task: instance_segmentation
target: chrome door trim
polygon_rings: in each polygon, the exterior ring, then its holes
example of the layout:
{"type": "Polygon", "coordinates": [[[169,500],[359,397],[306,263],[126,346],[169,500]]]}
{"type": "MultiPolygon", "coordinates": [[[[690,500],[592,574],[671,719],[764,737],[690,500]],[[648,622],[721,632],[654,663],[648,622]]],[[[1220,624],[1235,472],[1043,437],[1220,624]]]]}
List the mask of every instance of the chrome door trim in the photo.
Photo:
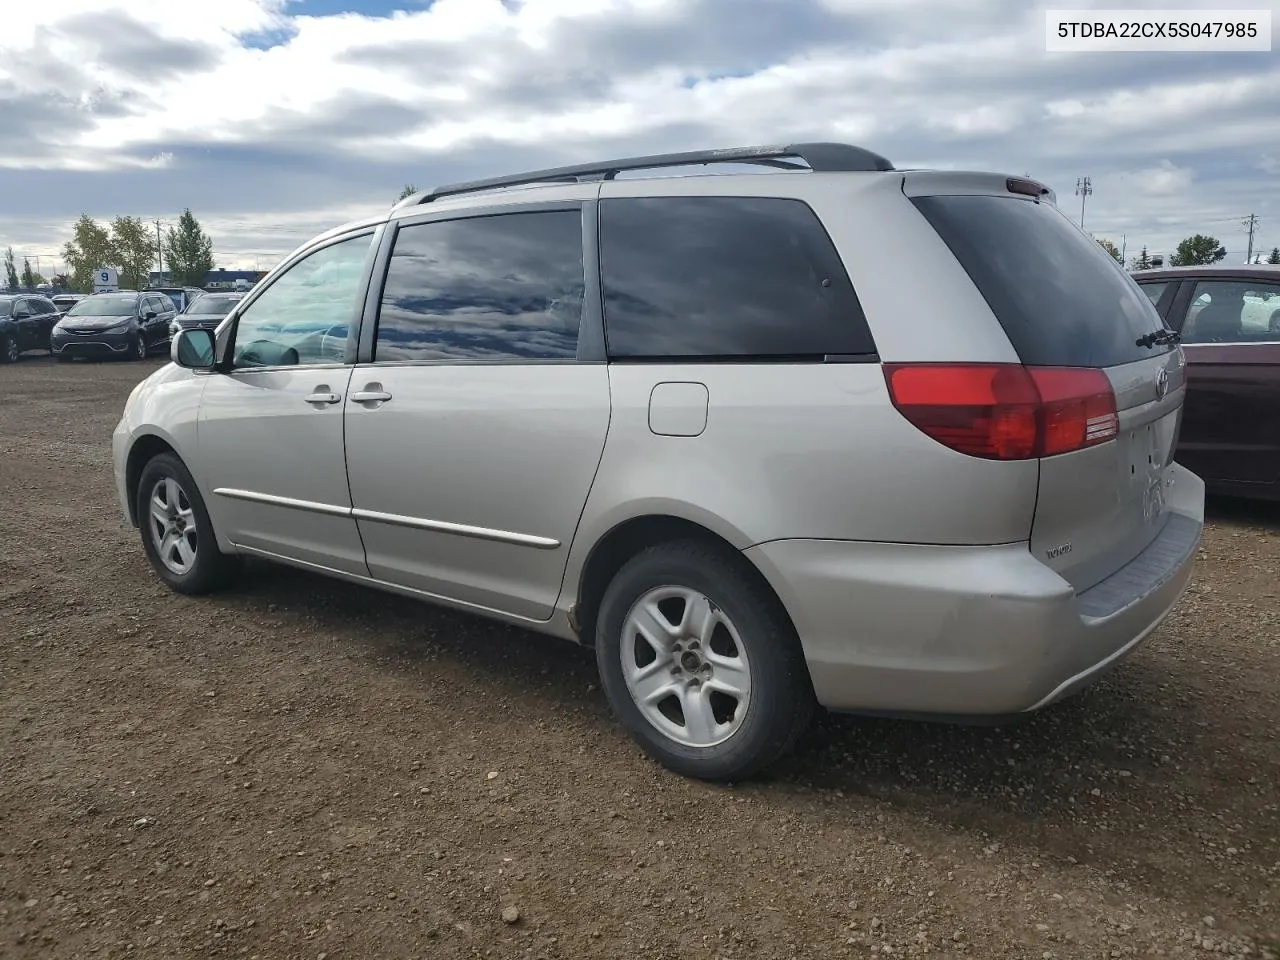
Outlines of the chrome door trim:
{"type": "Polygon", "coordinates": [[[354,508],[351,513],[356,519],[456,535],[470,538],[496,541],[532,547],[538,549],[555,549],[562,545],[559,540],[534,535],[434,520],[385,513],[358,508],[354,508]]]}
{"type": "Polygon", "coordinates": [[[231,499],[253,502],[333,516],[350,517],[352,512],[351,508],[317,502],[309,501],[233,488],[215,488],[213,494],[231,499]]]}
{"type": "Polygon", "coordinates": [[[215,488],[213,494],[227,498],[334,516],[339,516],[472,538],[503,542],[540,549],[555,549],[561,546],[560,540],[534,535],[394,514],[309,501],[233,488],[215,488]]]}

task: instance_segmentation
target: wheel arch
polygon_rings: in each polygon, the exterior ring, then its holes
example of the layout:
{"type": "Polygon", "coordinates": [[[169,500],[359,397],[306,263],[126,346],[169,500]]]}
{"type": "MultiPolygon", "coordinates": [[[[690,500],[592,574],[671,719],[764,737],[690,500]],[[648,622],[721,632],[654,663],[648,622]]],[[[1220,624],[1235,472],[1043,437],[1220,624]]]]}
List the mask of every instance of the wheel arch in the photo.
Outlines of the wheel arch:
{"type": "Polygon", "coordinates": [[[181,457],[171,442],[158,434],[148,433],[137,437],[131,446],[126,460],[125,485],[127,496],[127,506],[130,520],[134,526],[138,527],[138,519],[136,509],[138,490],[141,475],[147,464],[156,456],[163,453],[171,453],[180,459],[181,457]]]}
{"type": "Polygon", "coordinates": [[[733,558],[744,575],[752,579],[795,629],[789,612],[767,577],[743,551],[749,544],[735,531],[718,532],[702,522],[675,513],[655,512],[632,516],[617,522],[595,541],[586,556],[576,580],[576,591],[570,615],[571,624],[581,643],[588,647],[594,647],[596,620],[600,603],[606,589],[619,570],[632,558],[644,550],[665,543],[683,540],[695,540],[716,545],[733,558]]]}

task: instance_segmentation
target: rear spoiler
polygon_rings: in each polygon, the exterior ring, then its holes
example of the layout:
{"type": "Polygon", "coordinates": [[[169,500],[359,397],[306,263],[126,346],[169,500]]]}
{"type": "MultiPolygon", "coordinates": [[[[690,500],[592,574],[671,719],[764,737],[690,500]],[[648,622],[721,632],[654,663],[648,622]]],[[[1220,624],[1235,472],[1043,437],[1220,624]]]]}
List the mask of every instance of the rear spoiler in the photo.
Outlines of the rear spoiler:
{"type": "Polygon", "coordinates": [[[1046,185],[1030,177],[1013,177],[1006,174],[984,172],[922,170],[905,172],[902,183],[903,193],[909,197],[940,195],[980,195],[1003,196],[1013,195],[1028,197],[1056,205],[1056,193],[1046,185]]]}

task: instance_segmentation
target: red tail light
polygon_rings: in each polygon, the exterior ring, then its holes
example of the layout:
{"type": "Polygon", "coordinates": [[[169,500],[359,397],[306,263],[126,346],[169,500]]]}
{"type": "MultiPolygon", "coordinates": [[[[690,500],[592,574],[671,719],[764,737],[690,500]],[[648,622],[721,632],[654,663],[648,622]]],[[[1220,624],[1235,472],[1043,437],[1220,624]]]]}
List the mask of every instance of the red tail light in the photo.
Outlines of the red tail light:
{"type": "Polygon", "coordinates": [[[1031,459],[1065,453],[1106,442],[1117,436],[1118,424],[1114,393],[1104,372],[1096,369],[1043,367],[1030,367],[1014,364],[884,364],[891,401],[908,421],[932,438],[953,449],[972,456],[998,460],[1031,459]]]}

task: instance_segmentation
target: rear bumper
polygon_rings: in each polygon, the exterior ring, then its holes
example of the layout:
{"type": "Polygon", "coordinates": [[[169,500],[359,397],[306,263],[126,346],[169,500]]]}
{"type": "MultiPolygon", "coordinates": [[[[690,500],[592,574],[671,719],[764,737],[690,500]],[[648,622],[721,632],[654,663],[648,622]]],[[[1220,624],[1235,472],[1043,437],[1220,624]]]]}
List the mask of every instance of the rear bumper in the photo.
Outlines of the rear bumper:
{"type": "Polygon", "coordinates": [[[1204,485],[1197,476],[1177,466],[1167,500],[1170,510],[1160,534],[1138,557],[1103,582],[1078,595],[1067,582],[1031,554],[1026,543],[978,547],[957,547],[813,540],[774,541],[745,551],[773,584],[797,627],[819,702],[833,710],[957,716],[1006,715],[1040,709],[1079,690],[1128,655],[1170,612],[1189,582],[1203,524],[1204,485]]]}

